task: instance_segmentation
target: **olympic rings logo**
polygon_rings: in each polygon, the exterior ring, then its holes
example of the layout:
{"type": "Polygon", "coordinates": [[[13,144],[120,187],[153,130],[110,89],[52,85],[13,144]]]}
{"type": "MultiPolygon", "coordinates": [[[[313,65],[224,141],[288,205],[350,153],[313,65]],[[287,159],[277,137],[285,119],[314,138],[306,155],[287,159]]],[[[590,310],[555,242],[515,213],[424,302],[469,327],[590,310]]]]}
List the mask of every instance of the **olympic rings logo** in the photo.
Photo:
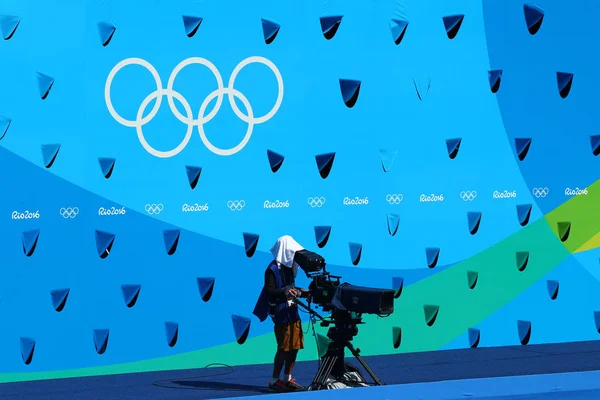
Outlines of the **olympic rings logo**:
{"type": "Polygon", "coordinates": [[[317,207],[318,208],[322,207],[325,203],[326,201],[325,197],[309,197],[308,200],[308,204],[313,208],[317,207]]]}
{"type": "Polygon", "coordinates": [[[241,61],[234,69],[230,77],[228,86],[224,87],[223,80],[215,65],[203,58],[193,57],[184,60],[175,67],[169,78],[166,90],[162,86],[162,81],[156,69],[147,61],[140,58],[127,58],[116,64],[110,72],[105,83],[105,100],[108,110],[113,118],[122,125],[135,128],[141,144],[148,153],[160,158],[169,158],[175,156],[186,147],[192,135],[194,125],[198,128],[199,135],[206,148],[217,155],[226,156],[233,155],[242,150],[250,139],[255,125],[261,124],[271,119],[278,110],[282,102],[284,90],[282,76],[276,65],[264,57],[252,56],[241,61]],[[139,106],[135,120],[128,120],[119,115],[112,104],[110,92],[113,79],[120,70],[128,65],[139,65],[146,68],[152,75],[156,83],[156,90],[148,95],[139,106]],[[240,92],[234,88],[235,79],[243,68],[252,63],[264,64],[274,73],[278,84],[278,94],[273,108],[266,114],[260,117],[255,117],[251,106],[247,98],[240,92]],[[171,112],[182,122],[187,125],[186,135],[181,143],[173,149],[166,151],[156,150],[148,143],[143,134],[142,127],[151,121],[156,115],[161,105],[163,96],[166,96],[171,112]],[[200,107],[198,117],[194,119],[191,107],[185,98],[178,92],[173,89],[175,78],[182,69],[193,64],[199,64],[208,68],[213,74],[217,82],[217,88],[205,98],[200,107]],[[224,94],[228,96],[230,105],[237,117],[249,124],[246,133],[240,144],[228,149],[222,149],[215,146],[209,141],[204,130],[204,125],[213,119],[221,108],[224,94]],[[186,115],[182,115],[176,107],[173,98],[177,99],[184,107],[186,115]],[[148,115],[143,117],[145,111],[150,102],[156,98],[154,106],[148,115]],[[235,98],[239,99],[246,109],[247,115],[240,110],[235,102],[235,98]],[[218,100],[210,112],[206,114],[207,107],[214,98],[218,100]]]}
{"type": "Polygon", "coordinates": [[[246,205],[244,200],[235,200],[231,201],[230,199],[227,204],[228,208],[232,211],[242,211],[242,210],[245,206],[246,205]]]}
{"type": "Polygon", "coordinates": [[[72,219],[76,217],[79,213],[79,211],[78,207],[69,207],[65,208],[60,208],[59,212],[62,217],[66,219],[72,219]]]}
{"type": "Polygon", "coordinates": [[[460,194],[460,198],[464,201],[473,201],[477,196],[477,192],[475,191],[462,191],[460,194]]]}
{"type": "Polygon", "coordinates": [[[156,215],[160,214],[163,210],[164,208],[163,204],[146,204],[145,206],[145,210],[148,214],[152,215],[156,215]]]}
{"type": "Polygon", "coordinates": [[[547,188],[535,188],[533,189],[532,190],[532,194],[537,198],[544,198],[548,195],[549,191],[549,189],[547,188]]]}
{"type": "Polygon", "coordinates": [[[389,204],[396,205],[400,204],[403,200],[403,195],[401,194],[389,194],[387,195],[386,196],[386,200],[389,204]]]}

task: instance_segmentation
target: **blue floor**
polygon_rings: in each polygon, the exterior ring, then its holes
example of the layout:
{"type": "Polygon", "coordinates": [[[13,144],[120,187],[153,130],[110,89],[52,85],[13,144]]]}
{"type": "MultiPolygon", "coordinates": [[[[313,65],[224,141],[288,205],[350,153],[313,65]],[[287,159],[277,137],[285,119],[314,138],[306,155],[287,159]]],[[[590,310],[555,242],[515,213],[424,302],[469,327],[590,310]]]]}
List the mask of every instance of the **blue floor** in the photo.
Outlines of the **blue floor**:
{"type": "MultiPolygon", "coordinates": [[[[495,348],[483,348],[371,357],[366,360],[387,386],[360,389],[278,395],[268,394],[272,396],[327,398],[333,400],[342,396],[348,400],[363,398],[375,399],[438,399],[442,400],[467,399],[501,400],[499,399],[600,400],[600,342],[589,342],[495,348]]],[[[259,365],[233,368],[216,368],[179,371],[170,371],[5,384],[0,385],[0,399],[13,400],[131,400],[135,399],[160,400],[236,398],[267,395],[266,385],[271,374],[271,365],[259,365]]],[[[316,362],[298,363],[294,374],[300,383],[309,384],[317,368],[316,362]]]]}

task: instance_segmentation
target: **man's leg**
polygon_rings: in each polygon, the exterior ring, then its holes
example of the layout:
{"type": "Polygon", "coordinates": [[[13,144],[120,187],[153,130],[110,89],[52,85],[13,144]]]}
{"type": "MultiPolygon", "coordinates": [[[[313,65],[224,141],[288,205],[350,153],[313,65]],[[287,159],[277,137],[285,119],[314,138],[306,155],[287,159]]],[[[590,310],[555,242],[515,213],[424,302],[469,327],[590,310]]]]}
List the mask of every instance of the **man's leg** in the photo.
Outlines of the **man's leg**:
{"type": "Polygon", "coordinates": [[[284,371],[285,379],[286,381],[290,381],[292,378],[292,374],[295,364],[298,352],[298,350],[291,350],[293,351],[286,352],[285,359],[285,367],[284,371]]]}
{"type": "Polygon", "coordinates": [[[282,370],[286,361],[286,356],[287,356],[286,352],[285,352],[278,348],[274,359],[273,378],[273,383],[279,379],[282,370]]]}

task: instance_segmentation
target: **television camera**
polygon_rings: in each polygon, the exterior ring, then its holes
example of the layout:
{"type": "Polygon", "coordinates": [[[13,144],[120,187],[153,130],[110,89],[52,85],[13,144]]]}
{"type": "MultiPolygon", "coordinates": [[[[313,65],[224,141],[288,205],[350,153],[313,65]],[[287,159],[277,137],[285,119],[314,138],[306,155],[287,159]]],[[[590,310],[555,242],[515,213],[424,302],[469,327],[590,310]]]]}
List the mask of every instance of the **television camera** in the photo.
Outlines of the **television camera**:
{"type": "Polygon", "coordinates": [[[367,364],[360,354],[360,349],[355,348],[350,341],[358,334],[358,325],[363,323],[361,314],[373,314],[381,316],[390,316],[394,310],[394,291],[387,289],[379,289],[357,286],[341,282],[342,277],[331,275],[326,269],[326,264],[324,258],[316,253],[306,250],[295,252],[294,261],[305,273],[310,280],[309,290],[308,305],[297,298],[296,303],[310,313],[312,317],[321,321],[320,326],[329,328],[326,336],[331,340],[322,359],[316,375],[308,390],[317,390],[326,389],[330,379],[336,382],[343,382],[347,373],[353,373],[363,381],[354,382],[364,386],[364,379],[357,369],[345,361],[344,357],[346,348],[351,352],[371,377],[376,385],[384,385],[381,381],[367,364]],[[311,308],[311,302],[318,306],[325,312],[329,312],[330,316],[324,317],[311,308]]]}

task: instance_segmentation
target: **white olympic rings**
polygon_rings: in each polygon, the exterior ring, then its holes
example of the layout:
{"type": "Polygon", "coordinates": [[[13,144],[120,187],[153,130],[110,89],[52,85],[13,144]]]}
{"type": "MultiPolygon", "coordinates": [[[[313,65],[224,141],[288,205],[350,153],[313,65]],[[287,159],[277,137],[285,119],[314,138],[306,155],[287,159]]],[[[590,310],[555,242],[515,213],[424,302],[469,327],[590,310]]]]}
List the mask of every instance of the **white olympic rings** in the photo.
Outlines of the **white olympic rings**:
{"type": "Polygon", "coordinates": [[[308,204],[313,208],[317,207],[318,208],[322,207],[325,203],[326,201],[325,197],[309,197],[308,200],[308,204]]]}
{"type": "Polygon", "coordinates": [[[228,200],[227,207],[232,211],[242,211],[242,210],[245,206],[246,205],[244,200],[230,200],[229,202],[228,200]]]}
{"type": "Polygon", "coordinates": [[[477,196],[477,192],[475,191],[462,191],[460,194],[460,198],[464,201],[473,201],[477,196]]]}
{"type": "Polygon", "coordinates": [[[166,90],[162,86],[162,81],[156,69],[148,62],[140,58],[127,58],[116,64],[110,72],[105,83],[105,101],[109,112],[114,119],[122,125],[135,128],[141,144],[147,152],[157,157],[166,158],[175,156],[185,148],[191,138],[194,126],[197,126],[200,137],[205,146],[212,152],[218,155],[227,156],[235,154],[243,149],[250,139],[255,125],[263,123],[269,120],[275,115],[282,103],[284,90],[282,75],[274,63],[264,57],[252,56],[241,61],[234,69],[228,82],[228,86],[224,87],[223,80],[216,66],[206,59],[199,57],[192,57],[184,60],[176,66],[169,77],[166,90]],[[113,79],[120,70],[129,65],[139,65],[147,69],[154,78],[156,85],[156,90],[148,95],[142,102],[138,110],[135,120],[127,120],[117,113],[112,103],[110,92],[113,79]],[[255,117],[251,106],[247,98],[240,92],[234,88],[235,79],[243,68],[251,63],[260,63],[271,69],[277,79],[278,93],[274,106],[268,113],[260,117],[255,117]],[[167,100],[171,111],[179,120],[187,125],[187,130],[183,141],[173,149],[166,151],[156,150],[148,143],[143,134],[142,127],[153,119],[161,106],[163,96],[167,96],[167,100]],[[217,89],[210,93],[203,101],[198,112],[198,117],[194,119],[191,107],[185,98],[178,92],[173,89],[174,83],[178,73],[185,67],[193,64],[199,64],[208,68],[213,74],[217,82],[217,89]],[[246,133],[240,144],[228,149],[222,149],[215,146],[209,141],[204,130],[204,125],[215,117],[220,109],[224,94],[228,96],[230,105],[237,117],[249,124],[246,133]],[[182,115],[174,104],[173,97],[183,105],[186,116],[182,115]],[[247,116],[239,109],[235,101],[236,97],[240,99],[247,111],[247,116]],[[157,99],[148,116],[143,116],[147,106],[153,99],[157,99]],[[209,104],[216,96],[217,101],[213,109],[206,115],[204,115],[209,104]]]}
{"type": "Polygon", "coordinates": [[[549,189],[547,188],[533,188],[532,190],[532,194],[537,198],[544,198],[548,195],[549,191],[549,189]]]}
{"type": "Polygon", "coordinates": [[[65,219],[74,218],[79,214],[79,210],[78,207],[68,207],[66,208],[61,208],[59,211],[60,215],[65,219]]]}
{"type": "Polygon", "coordinates": [[[159,204],[146,204],[145,206],[145,210],[148,214],[152,215],[156,215],[160,214],[163,210],[164,208],[163,204],[159,204]]]}
{"type": "Polygon", "coordinates": [[[397,205],[401,203],[403,200],[403,195],[401,194],[387,194],[386,197],[386,201],[391,204],[393,205],[397,205]]]}

